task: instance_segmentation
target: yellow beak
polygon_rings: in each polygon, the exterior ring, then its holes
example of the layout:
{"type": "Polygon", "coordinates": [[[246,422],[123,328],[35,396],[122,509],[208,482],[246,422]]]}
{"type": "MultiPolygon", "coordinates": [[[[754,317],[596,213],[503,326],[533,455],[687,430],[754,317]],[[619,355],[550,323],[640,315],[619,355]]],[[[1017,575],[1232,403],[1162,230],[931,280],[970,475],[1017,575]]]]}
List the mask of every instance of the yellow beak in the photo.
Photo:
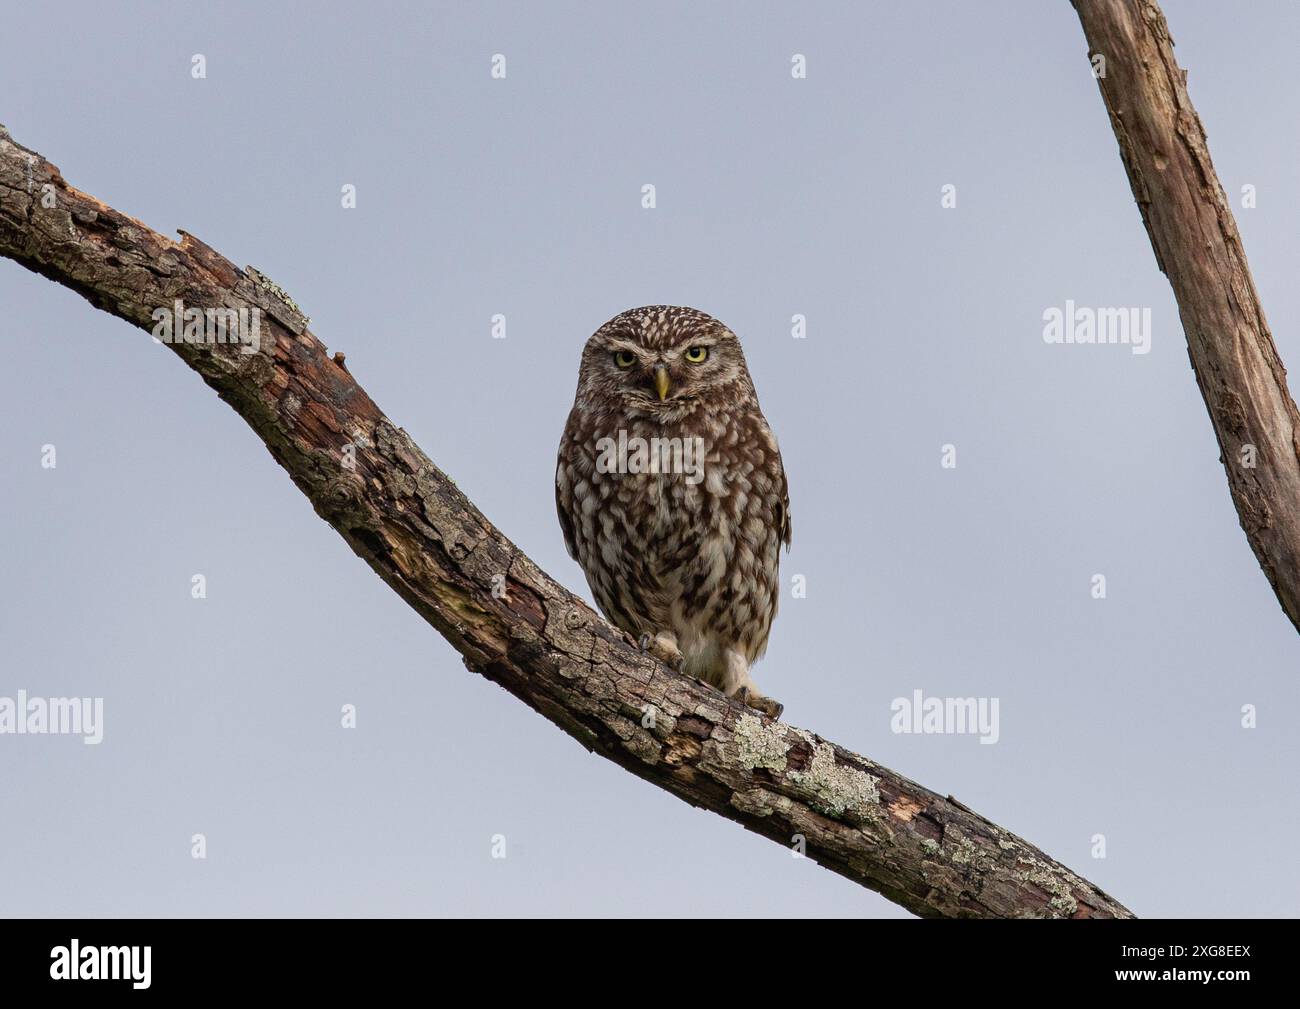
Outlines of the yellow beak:
{"type": "Polygon", "coordinates": [[[670,381],[668,373],[666,369],[662,364],[655,368],[654,376],[655,386],[660,401],[664,401],[670,389],[670,381]]]}

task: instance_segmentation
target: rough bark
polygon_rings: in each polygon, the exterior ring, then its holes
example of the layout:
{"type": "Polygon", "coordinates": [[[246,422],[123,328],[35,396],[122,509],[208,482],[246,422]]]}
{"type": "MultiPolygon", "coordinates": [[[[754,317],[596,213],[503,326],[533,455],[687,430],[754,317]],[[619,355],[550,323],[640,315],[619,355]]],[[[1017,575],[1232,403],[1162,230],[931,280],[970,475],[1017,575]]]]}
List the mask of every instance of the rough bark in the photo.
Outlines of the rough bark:
{"type": "Polygon", "coordinates": [[[0,126],[0,254],[84,295],[93,305],[149,331],[153,310],[180,299],[188,307],[260,308],[263,320],[261,351],[245,355],[237,345],[172,343],[171,348],[251,426],[318,512],[377,574],[458,649],[468,667],[500,685],[593,751],[696,806],[714,811],[786,847],[804,839],[807,856],[922,916],[1130,917],[1122,905],[1028,843],[961,805],[810,732],[764,717],[652,659],[524,556],[376,406],[344,367],[307,328],[307,320],[281,290],[255,270],[242,270],[190,234],[173,241],[67,185],[53,164],[13,142],[0,126]]]}
{"type": "Polygon", "coordinates": [[[1173,55],[1173,41],[1159,6],[1149,0],[1073,0],[1089,45],[1089,57],[1104,56],[1106,73],[1098,81],[1131,186],[1161,270],[1167,275],[1179,307],[1193,369],[1218,440],[1231,494],[1247,539],[1287,616],[1300,630],[1300,416],[1287,386],[1285,369],[1274,345],[1250,272],[1231,208],[1211,161],[1204,129],[1186,91],[1186,76],[1173,55]],[[1253,447],[1254,465],[1247,465],[1253,447]]]}

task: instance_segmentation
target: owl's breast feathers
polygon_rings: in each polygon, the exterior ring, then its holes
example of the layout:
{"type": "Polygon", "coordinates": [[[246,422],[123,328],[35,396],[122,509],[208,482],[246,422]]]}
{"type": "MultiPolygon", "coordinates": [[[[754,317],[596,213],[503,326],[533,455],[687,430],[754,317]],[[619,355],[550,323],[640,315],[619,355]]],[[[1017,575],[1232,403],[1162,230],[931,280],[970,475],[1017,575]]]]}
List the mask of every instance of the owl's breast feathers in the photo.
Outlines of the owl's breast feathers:
{"type": "Polygon", "coordinates": [[[584,570],[597,603],[614,623],[634,634],[668,629],[685,638],[708,637],[714,644],[737,645],[753,660],[763,653],[777,605],[779,547],[791,538],[787,484],[776,441],[751,393],[729,411],[697,409],[675,420],[616,416],[573,408],[561,443],[556,478],[557,509],[568,550],[584,570]]]}

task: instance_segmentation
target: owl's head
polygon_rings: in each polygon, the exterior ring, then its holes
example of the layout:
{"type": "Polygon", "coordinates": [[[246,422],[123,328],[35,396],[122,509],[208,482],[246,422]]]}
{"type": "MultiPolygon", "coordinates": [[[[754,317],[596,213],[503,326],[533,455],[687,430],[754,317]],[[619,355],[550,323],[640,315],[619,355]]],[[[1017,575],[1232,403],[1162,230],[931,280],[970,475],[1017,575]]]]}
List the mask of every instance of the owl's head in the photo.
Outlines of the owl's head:
{"type": "Polygon", "coordinates": [[[581,361],[578,396],[592,405],[608,405],[644,414],[665,416],[691,410],[696,405],[720,402],[720,393],[752,394],[752,384],[738,338],[723,323],[691,307],[661,306],[640,307],[623,312],[600,327],[587,342],[581,361]]]}

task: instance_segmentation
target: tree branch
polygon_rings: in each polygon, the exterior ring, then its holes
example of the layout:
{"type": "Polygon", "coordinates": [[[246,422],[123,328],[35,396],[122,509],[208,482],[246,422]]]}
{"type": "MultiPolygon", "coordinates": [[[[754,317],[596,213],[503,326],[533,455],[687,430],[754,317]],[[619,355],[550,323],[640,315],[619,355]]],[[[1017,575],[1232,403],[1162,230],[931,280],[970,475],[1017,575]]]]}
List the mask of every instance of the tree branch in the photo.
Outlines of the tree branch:
{"type": "Polygon", "coordinates": [[[1098,81],[1129,179],[1159,265],[1171,283],[1187,339],[1191,363],[1219,443],[1232,497],[1248,540],[1286,615],[1300,630],[1300,416],[1288,390],[1285,370],[1267,326],[1230,206],[1211,161],[1203,126],[1187,94],[1185,73],[1176,62],[1166,20],[1154,0],[1073,0],[1093,57],[1099,54],[1105,58],[1105,73],[1098,81]]]}
{"type": "Polygon", "coordinates": [[[382,412],[306,326],[306,319],[278,288],[255,271],[243,271],[188,233],[177,243],[67,185],[54,165],[12,141],[0,126],[0,254],[84,295],[93,305],[149,331],[158,306],[262,310],[261,350],[250,354],[229,343],[173,343],[170,347],[246,420],[318,512],[382,578],[461,653],[467,666],[508,690],[591,750],[696,806],[711,810],[787,847],[803,837],[808,857],[922,916],[1131,917],[1119,903],[1036,848],[960,804],[805,730],[770,720],[652,659],[524,556],[382,412]]]}

